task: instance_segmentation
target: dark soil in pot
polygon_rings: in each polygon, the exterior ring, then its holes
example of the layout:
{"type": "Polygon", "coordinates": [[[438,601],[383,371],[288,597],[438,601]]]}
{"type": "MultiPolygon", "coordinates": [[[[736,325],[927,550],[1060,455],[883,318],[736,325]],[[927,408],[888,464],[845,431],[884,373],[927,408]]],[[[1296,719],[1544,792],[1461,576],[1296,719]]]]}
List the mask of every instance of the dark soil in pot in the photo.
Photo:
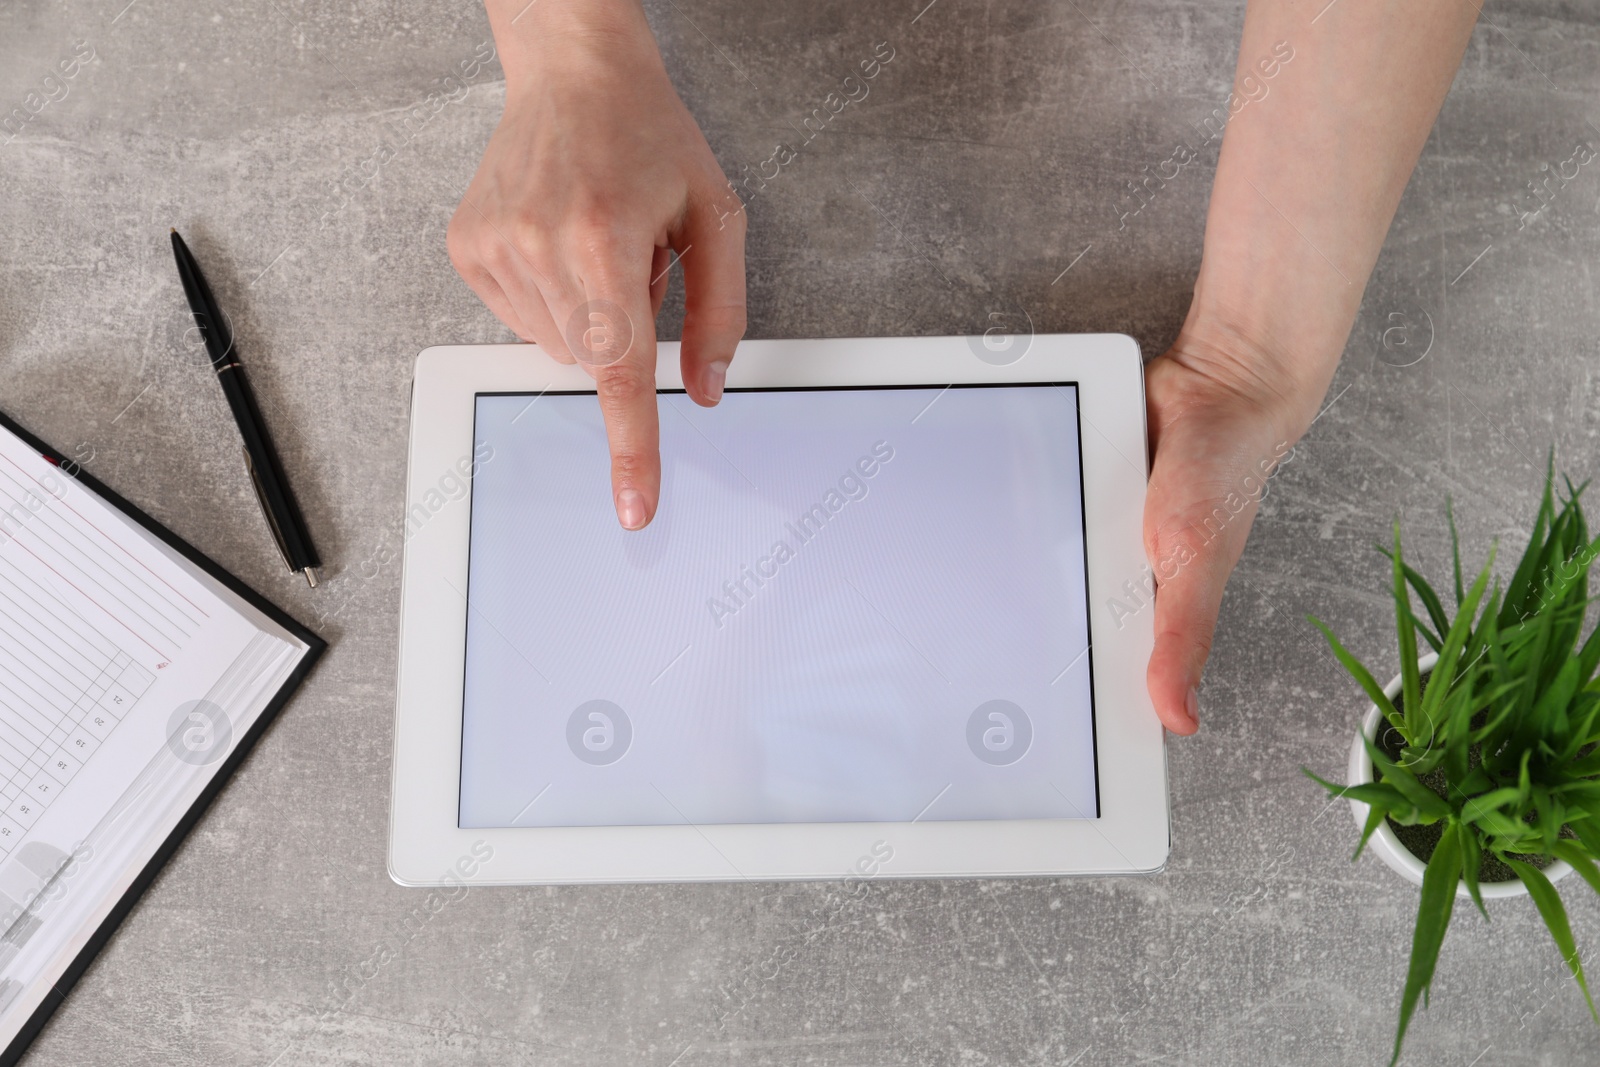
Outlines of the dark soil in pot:
{"type": "MultiPolygon", "coordinates": [[[[1443,823],[1407,826],[1388,819],[1388,824],[1404,847],[1425,864],[1429,861],[1443,833],[1443,823]]],[[[1480,883],[1503,882],[1520,882],[1515,872],[1497,857],[1485,850],[1480,863],[1478,877],[1480,883]]],[[[1399,761],[1402,744],[1398,732],[1381,720],[1377,741],[1379,749],[1392,760],[1399,761]]],[[[1418,776],[1417,780],[1441,797],[1449,800],[1444,771],[1437,770],[1418,776]]],[[[1553,857],[1512,853],[1512,857],[1542,869],[1552,865],[1553,857]]],[[[1475,747],[1469,751],[1469,766],[1476,766],[1481,760],[1475,747]]],[[[1563,827],[1560,836],[1570,838],[1574,836],[1569,828],[1563,827]]],[[[1402,699],[1397,696],[1394,701],[1397,709],[1403,706],[1402,699]]],[[[1381,773],[1374,767],[1374,779],[1381,781],[1381,773]]],[[[1428,675],[1422,677],[1422,689],[1426,688],[1428,675]]],[[[1480,719],[1474,719],[1473,726],[1481,725],[1480,719]]]]}

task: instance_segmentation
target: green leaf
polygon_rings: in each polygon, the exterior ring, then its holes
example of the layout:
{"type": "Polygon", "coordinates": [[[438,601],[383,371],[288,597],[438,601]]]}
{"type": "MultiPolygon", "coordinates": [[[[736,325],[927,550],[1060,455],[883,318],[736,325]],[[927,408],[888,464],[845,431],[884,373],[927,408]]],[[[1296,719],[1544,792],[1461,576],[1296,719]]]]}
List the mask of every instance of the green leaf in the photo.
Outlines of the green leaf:
{"type": "Polygon", "coordinates": [[[1553,733],[1564,738],[1570,728],[1567,710],[1579,688],[1579,660],[1567,659],[1558,670],[1549,687],[1539,697],[1534,710],[1535,721],[1551,724],[1547,734],[1553,733]]]}
{"type": "Polygon", "coordinates": [[[1600,714],[1600,696],[1579,693],[1569,709],[1572,716],[1571,724],[1567,738],[1556,758],[1566,774],[1574,775],[1573,766],[1577,752],[1592,740],[1594,725],[1600,714]]]}
{"type": "MultiPolygon", "coordinates": [[[[1402,564],[1404,573],[1412,588],[1422,601],[1436,632],[1441,635],[1450,629],[1450,621],[1445,613],[1441,600],[1426,580],[1410,566],[1402,564]]],[[[1433,646],[1437,652],[1439,646],[1438,641],[1433,641],[1433,646]]]]}
{"type": "Polygon", "coordinates": [[[1455,599],[1459,609],[1464,597],[1458,533],[1453,516],[1453,505],[1451,499],[1447,494],[1446,507],[1447,522],[1449,527],[1451,542],[1455,599]]]}
{"type": "Polygon", "coordinates": [[[1389,812],[1388,818],[1397,824],[1405,826],[1432,825],[1441,821],[1437,815],[1424,814],[1414,807],[1408,806],[1402,809],[1394,809],[1389,812]]]}
{"type": "MultiPolygon", "coordinates": [[[[1514,819],[1495,811],[1487,811],[1479,814],[1473,822],[1483,833],[1518,843],[1536,836],[1536,830],[1519,819],[1514,819]]],[[[1527,851],[1520,846],[1516,851],[1527,851]]]]}
{"type": "Polygon", "coordinates": [[[1526,797],[1520,789],[1512,787],[1502,787],[1491,792],[1471,798],[1463,805],[1460,818],[1468,823],[1476,822],[1482,815],[1495,811],[1509,803],[1521,803],[1526,797]]]}
{"type": "Polygon", "coordinates": [[[1555,843],[1561,824],[1560,816],[1552,803],[1549,791],[1541,786],[1536,786],[1532,789],[1531,798],[1538,816],[1538,826],[1544,851],[1548,852],[1555,843]]]}
{"type": "Polygon", "coordinates": [[[1369,807],[1368,813],[1357,848],[1352,858],[1352,863],[1357,860],[1368,843],[1371,837],[1379,828],[1387,816],[1387,812],[1378,806],[1374,805],[1369,807]]]}
{"type": "Polygon", "coordinates": [[[1454,827],[1460,838],[1462,853],[1462,880],[1468,888],[1469,894],[1486,921],[1490,918],[1481,895],[1478,872],[1481,864],[1482,850],[1476,833],[1466,823],[1459,823],[1454,827]]]}
{"type": "Polygon", "coordinates": [[[1408,809],[1414,806],[1405,796],[1388,783],[1377,782],[1340,785],[1326,781],[1308,769],[1302,768],[1303,773],[1324,787],[1332,797],[1340,797],[1350,799],[1376,807],[1408,809]]]}
{"type": "Polygon", "coordinates": [[[1479,680],[1486,668],[1478,667],[1469,672],[1470,676],[1447,698],[1445,714],[1445,767],[1448,781],[1464,795],[1473,796],[1491,789],[1494,785],[1481,765],[1472,767],[1471,748],[1474,737],[1472,721],[1477,712],[1490,704],[1479,680]]]}
{"type": "Polygon", "coordinates": [[[1492,547],[1488,560],[1469,591],[1440,651],[1439,659],[1432,672],[1426,703],[1431,710],[1439,706],[1454,679],[1459,655],[1469,636],[1478,606],[1488,585],[1496,552],[1492,547]]]}
{"type": "Polygon", "coordinates": [[[1573,777],[1593,777],[1600,772],[1600,749],[1595,752],[1591,752],[1580,760],[1574,760],[1565,767],[1567,775],[1573,777]]]}
{"type": "Polygon", "coordinates": [[[1528,748],[1542,731],[1545,721],[1540,713],[1548,709],[1535,704],[1541,675],[1537,665],[1543,660],[1545,649],[1549,644],[1555,618],[1549,612],[1536,616],[1533,642],[1530,648],[1522,686],[1516,695],[1515,702],[1517,722],[1513,732],[1514,743],[1519,750],[1528,748]]]}
{"type": "MultiPolygon", "coordinates": [[[[1518,681],[1502,681],[1488,688],[1479,698],[1484,706],[1491,710],[1486,723],[1472,733],[1469,743],[1482,745],[1484,752],[1493,754],[1498,748],[1501,738],[1500,732],[1509,719],[1513,709],[1511,696],[1519,686],[1518,681]]],[[[1477,632],[1482,638],[1488,653],[1487,676],[1496,679],[1505,679],[1511,672],[1499,629],[1497,608],[1500,592],[1498,585],[1485,608],[1481,624],[1477,632]]],[[[1485,760],[1492,766],[1497,761],[1490,755],[1485,760]]]]}
{"type": "Polygon", "coordinates": [[[1565,767],[1565,772],[1575,778],[1586,778],[1600,773],[1600,750],[1585,757],[1571,760],[1565,767]]]}
{"type": "Polygon", "coordinates": [[[1553,484],[1553,454],[1547,474],[1540,506],[1528,544],[1508,585],[1500,622],[1503,627],[1515,620],[1526,616],[1532,605],[1526,603],[1543,554],[1539,550],[1544,543],[1554,515],[1552,488],[1553,484]]]}
{"type": "MultiPolygon", "coordinates": [[[[1578,657],[1580,678],[1585,685],[1594,677],[1596,666],[1600,664],[1600,627],[1597,627],[1590,635],[1583,645],[1578,657]]],[[[1591,551],[1600,551],[1600,540],[1597,540],[1591,551]]]]}
{"type": "Polygon", "coordinates": [[[1401,528],[1398,518],[1393,522],[1393,551],[1391,558],[1393,594],[1396,604],[1396,627],[1398,639],[1402,682],[1402,714],[1410,727],[1409,739],[1418,738],[1423,718],[1420,695],[1420,676],[1413,619],[1409,597],[1409,588],[1405,579],[1401,543],[1401,528]]]}
{"type": "Polygon", "coordinates": [[[1590,994],[1564,907],[1558,894],[1546,876],[1537,867],[1502,855],[1502,860],[1514,871],[1527,887],[1556,944],[1585,997],[1593,1018],[1600,1024],[1600,1015],[1590,994]]]}
{"type": "Polygon", "coordinates": [[[1382,774],[1382,780],[1379,784],[1392,786],[1420,811],[1435,818],[1446,818],[1452,814],[1452,809],[1448,802],[1416,779],[1409,769],[1401,767],[1390,761],[1374,743],[1363,735],[1363,741],[1375,766],[1382,774]]]}
{"type": "Polygon", "coordinates": [[[1438,653],[1442,646],[1442,641],[1428,626],[1424,624],[1412,614],[1412,625],[1416,632],[1420,634],[1434,653],[1438,653]]]}
{"type": "Polygon", "coordinates": [[[1380,709],[1389,722],[1398,729],[1404,730],[1404,722],[1395,706],[1367,669],[1346,650],[1327,626],[1313,616],[1308,616],[1308,620],[1323,633],[1337,659],[1380,709]]]}
{"type": "Polygon", "coordinates": [[[1492,666],[1499,677],[1510,677],[1509,659],[1499,620],[1499,612],[1496,608],[1501,598],[1501,591],[1498,581],[1483,623],[1483,628],[1492,666]]]}
{"type": "MultiPolygon", "coordinates": [[[[1422,601],[1434,628],[1430,630],[1412,617],[1413,624],[1425,637],[1435,652],[1441,648],[1441,639],[1435,634],[1443,634],[1450,628],[1450,622],[1439,597],[1424,577],[1402,560],[1401,565],[1406,580],[1422,601]]],[[[1390,550],[1380,547],[1380,551],[1394,563],[1394,556],[1390,550]]],[[[1409,604],[1402,605],[1397,600],[1397,606],[1409,610],[1409,604]]]]}
{"type": "Polygon", "coordinates": [[[1430,986],[1451,916],[1462,865],[1460,837],[1455,833],[1444,833],[1424,871],[1410,960],[1390,1067],[1398,1062],[1406,1032],[1419,999],[1430,986]]]}
{"type": "Polygon", "coordinates": [[[1478,796],[1487,793],[1496,787],[1493,779],[1480,766],[1471,769],[1468,773],[1454,782],[1454,787],[1462,795],[1469,798],[1478,796]]]}
{"type": "Polygon", "coordinates": [[[1568,863],[1596,892],[1600,894],[1600,868],[1597,868],[1593,859],[1583,847],[1571,841],[1563,839],[1558,841],[1551,851],[1552,855],[1568,863]]]}
{"type": "Polygon", "coordinates": [[[1552,787],[1551,792],[1569,802],[1587,800],[1600,800],[1600,781],[1584,780],[1564,784],[1552,787]]]}
{"type": "Polygon", "coordinates": [[[1600,824],[1593,819],[1574,819],[1568,823],[1585,849],[1592,855],[1600,856],[1600,824]]]}

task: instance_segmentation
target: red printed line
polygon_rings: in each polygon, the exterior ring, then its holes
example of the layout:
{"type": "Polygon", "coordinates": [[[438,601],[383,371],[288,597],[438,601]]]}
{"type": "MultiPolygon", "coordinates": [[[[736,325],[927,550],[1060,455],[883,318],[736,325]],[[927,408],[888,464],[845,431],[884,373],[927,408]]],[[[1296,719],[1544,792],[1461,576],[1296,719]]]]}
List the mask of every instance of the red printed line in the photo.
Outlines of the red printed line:
{"type": "Polygon", "coordinates": [[[162,661],[171,662],[171,657],[157,648],[115,615],[110,612],[94,598],[68,579],[24,544],[17,537],[13,537],[12,541],[82,595],[102,611],[106,615],[115,621],[158,655],[162,661]]]}
{"type": "MultiPolygon", "coordinates": [[[[191,601],[178,589],[131,553],[122,545],[108,535],[69,504],[66,500],[57,498],[36,478],[17,464],[11,458],[0,453],[0,457],[4,458],[42,489],[45,493],[79,517],[82,521],[146,570],[154,577],[208,619],[210,615],[191,601]]],[[[41,454],[41,458],[50,459],[41,454]]]]}

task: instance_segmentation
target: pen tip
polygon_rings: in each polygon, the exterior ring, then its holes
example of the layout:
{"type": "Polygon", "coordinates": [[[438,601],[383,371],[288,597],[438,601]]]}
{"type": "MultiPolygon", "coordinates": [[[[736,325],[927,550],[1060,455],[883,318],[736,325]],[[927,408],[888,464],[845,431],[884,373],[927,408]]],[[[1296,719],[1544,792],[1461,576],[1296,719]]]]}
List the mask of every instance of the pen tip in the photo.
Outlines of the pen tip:
{"type": "Polygon", "coordinates": [[[170,233],[175,235],[177,232],[175,228],[168,228],[170,229],[170,233]]]}

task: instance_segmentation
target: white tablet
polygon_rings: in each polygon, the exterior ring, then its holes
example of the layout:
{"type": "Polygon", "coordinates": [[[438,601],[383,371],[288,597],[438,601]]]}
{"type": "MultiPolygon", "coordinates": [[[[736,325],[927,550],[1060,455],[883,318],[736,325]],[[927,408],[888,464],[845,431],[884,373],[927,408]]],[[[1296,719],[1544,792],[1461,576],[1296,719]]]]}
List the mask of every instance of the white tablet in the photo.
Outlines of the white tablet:
{"type": "Polygon", "coordinates": [[[400,884],[528,883],[1051,875],[1158,871],[1169,852],[1164,736],[1144,688],[1153,631],[1140,529],[1147,471],[1141,358],[1135,341],[1120,335],[1036,335],[998,356],[980,337],[747,341],[739,347],[720,406],[701,409],[682,392],[676,343],[659,345],[662,495],[652,524],[625,532],[614,517],[604,425],[589,375],[526,346],[429,348],[417,358],[413,391],[389,867],[400,884]]]}

